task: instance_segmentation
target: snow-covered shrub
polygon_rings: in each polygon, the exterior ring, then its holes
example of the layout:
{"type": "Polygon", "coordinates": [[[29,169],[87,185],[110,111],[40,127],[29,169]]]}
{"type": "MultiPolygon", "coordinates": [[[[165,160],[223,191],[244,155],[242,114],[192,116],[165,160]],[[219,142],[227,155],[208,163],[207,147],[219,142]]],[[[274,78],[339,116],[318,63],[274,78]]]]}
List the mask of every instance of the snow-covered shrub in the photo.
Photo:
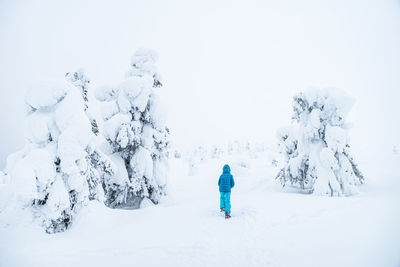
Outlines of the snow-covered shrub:
{"type": "Polygon", "coordinates": [[[152,51],[141,49],[134,54],[131,61],[131,69],[123,82],[116,86],[99,87],[96,91],[96,98],[102,102],[102,115],[104,122],[104,135],[110,146],[111,153],[110,157],[118,168],[118,173],[103,182],[106,196],[106,204],[110,207],[122,207],[139,208],[142,198],[149,198],[153,203],[157,203],[162,195],[166,193],[166,184],[167,162],[169,142],[169,131],[165,124],[165,112],[162,108],[156,88],[162,86],[155,64],[157,59],[156,54],[152,51]]]}
{"type": "Polygon", "coordinates": [[[356,185],[363,183],[364,179],[350,153],[348,134],[349,127],[346,123],[346,116],[353,104],[353,100],[340,91],[332,89],[310,89],[310,90],[296,94],[294,98],[293,109],[293,118],[295,125],[280,129],[278,133],[281,152],[285,156],[284,165],[277,176],[283,185],[289,182],[299,186],[306,192],[322,195],[337,196],[348,196],[358,192],[356,185]]]}
{"type": "Polygon", "coordinates": [[[12,186],[19,204],[24,208],[32,210],[35,217],[40,220],[47,233],[54,233],[66,230],[71,224],[74,217],[89,200],[103,200],[102,180],[107,176],[113,175],[112,164],[97,150],[91,123],[85,112],[85,101],[77,87],[65,81],[60,83],[44,82],[30,88],[27,93],[26,102],[28,109],[26,120],[26,127],[27,139],[26,146],[22,151],[12,154],[7,161],[6,171],[10,177],[12,186]]]}

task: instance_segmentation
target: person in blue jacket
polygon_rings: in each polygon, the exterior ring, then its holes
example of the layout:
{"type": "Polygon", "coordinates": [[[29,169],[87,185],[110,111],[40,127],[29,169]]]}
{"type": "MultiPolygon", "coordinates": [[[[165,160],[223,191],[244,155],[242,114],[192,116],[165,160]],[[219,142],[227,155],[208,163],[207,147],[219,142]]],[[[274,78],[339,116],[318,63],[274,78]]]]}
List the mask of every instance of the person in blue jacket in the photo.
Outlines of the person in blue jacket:
{"type": "Polygon", "coordinates": [[[225,218],[230,218],[231,216],[231,209],[230,198],[231,190],[234,186],[235,185],[233,177],[230,172],[231,172],[230,166],[226,164],[223,168],[223,172],[219,179],[218,183],[220,194],[220,208],[221,212],[225,212],[225,218]]]}

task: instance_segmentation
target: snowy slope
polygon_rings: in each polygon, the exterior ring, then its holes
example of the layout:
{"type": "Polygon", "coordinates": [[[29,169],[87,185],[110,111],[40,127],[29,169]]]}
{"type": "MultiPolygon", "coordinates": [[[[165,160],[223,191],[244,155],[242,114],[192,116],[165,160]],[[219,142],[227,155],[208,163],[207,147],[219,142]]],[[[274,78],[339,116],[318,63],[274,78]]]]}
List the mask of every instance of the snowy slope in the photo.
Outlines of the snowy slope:
{"type": "Polygon", "coordinates": [[[370,167],[365,173],[370,178],[367,185],[360,188],[361,193],[353,197],[322,197],[292,193],[294,189],[288,188],[284,190],[274,180],[277,170],[269,162],[270,155],[266,154],[251,160],[246,153],[221,159],[209,159],[199,164],[196,176],[188,176],[188,165],[183,159],[172,159],[170,163],[169,196],[163,199],[160,205],[147,207],[140,210],[113,210],[98,204],[90,204],[87,214],[81,214],[69,231],[54,235],[43,234],[42,229],[29,225],[23,220],[17,225],[5,225],[6,219],[0,212],[0,266],[230,266],[397,266],[400,262],[400,238],[398,206],[400,189],[395,166],[400,161],[398,156],[392,156],[376,169],[370,167]],[[230,163],[237,186],[232,190],[232,218],[226,221],[218,211],[219,199],[217,185],[217,179],[224,163],[230,163]],[[379,178],[377,170],[387,170],[379,178]]]}

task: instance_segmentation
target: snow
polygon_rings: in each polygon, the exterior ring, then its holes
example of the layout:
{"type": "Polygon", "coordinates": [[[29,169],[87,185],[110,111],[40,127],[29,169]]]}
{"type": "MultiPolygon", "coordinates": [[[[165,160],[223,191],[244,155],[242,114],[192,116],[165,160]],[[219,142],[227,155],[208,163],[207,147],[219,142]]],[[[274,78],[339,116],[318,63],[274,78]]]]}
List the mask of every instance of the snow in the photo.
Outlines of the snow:
{"type": "Polygon", "coordinates": [[[147,124],[143,126],[141,138],[141,144],[144,148],[149,149],[151,149],[153,145],[154,141],[153,140],[153,134],[154,130],[153,129],[150,125],[147,124]]]}
{"type": "Polygon", "coordinates": [[[81,144],[81,140],[78,138],[80,133],[72,130],[64,132],[60,135],[58,142],[58,155],[61,161],[60,163],[62,171],[67,173],[72,172],[70,173],[80,172],[80,169],[78,165],[79,160],[85,157],[86,154],[84,150],[85,147],[81,144]]]}
{"type": "Polygon", "coordinates": [[[131,58],[131,64],[133,68],[128,72],[127,76],[138,76],[149,75],[149,73],[152,77],[154,73],[157,77],[155,78],[159,78],[155,64],[157,62],[158,58],[158,57],[157,53],[153,50],[143,48],[139,48],[134,54],[131,58]]]}
{"type": "Polygon", "coordinates": [[[30,151],[28,155],[26,156],[26,160],[33,169],[35,174],[36,180],[36,185],[43,190],[53,182],[55,174],[55,171],[53,163],[56,157],[49,150],[45,149],[35,149],[30,151]]]}
{"type": "Polygon", "coordinates": [[[335,157],[334,152],[337,152],[332,150],[328,148],[323,148],[320,152],[320,157],[321,163],[325,168],[335,170],[339,169],[338,161],[335,157]]]}
{"type": "Polygon", "coordinates": [[[130,102],[124,94],[119,94],[118,99],[116,103],[116,104],[118,107],[120,112],[123,113],[127,113],[129,112],[131,108],[131,104],[130,102]]]}
{"type": "Polygon", "coordinates": [[[104,102],[101,107],[101,111],[102,117],[103,120],[107,120],[119,112],[119,108],[116,102],[112,101],[108,102],[104,102]]]}
{"type": "Polygon", "coordinates": [[[47,142],[49,138],[50,132],[49,125],[51,121],[51,117],[49,117],[46,113],[40,112],[35,112],[27,116],[25,124],[26,125],[25,130],[25,134],[28,140],[32,143],[41,143],[43,144],[47,142]]]}
{"type": "Polygon", "coordinates": [[[141,180],[142,177],[146,177],[147,179],[152,180],[153,176],[153,161],[149,150],[141,146],[139,146],[132,157],[131,161],[130,162],[130,166],[132,169],[134,173],[134,178],[141,180]]]}
{"type": "MultiPolygon", "coordinates": [[[[295,193],[295,189],[289,186],[283,189],[274,179],[277,170],[266,159],[271,157],[267,151],[250,160],[247,152],[218,159],[207,159],[199,164],[198,175],[188,176],[189,167],[184,159],[170,159],[169,196],[162,199],[158,206],[145,199],[140,210],[123,210],[109,209],[97,202],[91,202],[86,208],[87,212],[78,214],[72,227],[66,232],[54,235],[45,234],[41,229],[21,219],[17,224],[5,226],[5,219],[0,212],[0,235],[5,242],[0,242],[0,266],[42,266],[132,266],[133,261],[138,266],[326,266],[364,266],[397,266],[400,262],[399,252],[400,240],[398,204],[400,200],[399,167],[399,156],[379,158],[379,166],[366,165],[368,159],[362,158],[369,184],[360,187],[361,194],[347,198],[334,198],[295,193]],[[232,218],[227,222],[219,212],[219,196],[217,182],[223,163],[247,161],[248,165],[239,170],[237,164],[232,164],[232,171],[237,185],[232,191],[232,218]]],[[[53,205],[62,205],[63,200],[59,198],[53,205]]]]}
{"type": "Polygon", "coordinates": [[[142,77],[136,76],[130,77],[121,84],[120,87],[124,92],[126,97],[130,102],[132,107],[136,107],[140,112],[144,112],[147,105],[152,88],[153,84],[153,80],[152,76],[147,75],[142,77]]]}
{"type": "Polygon", "coordinates": [[[129,183],[129,180],[127,171],[125,167],[125,164],[122,158],[117,154],[108,155],[109,158],[115,166],[116,167],[112,168],[116,170],[115,174],[111,177],[109,182],[114,184],[121,185],[128,183],[129,183]]]}
{"type": "MultiPolygon", "coordinates": [[[[58,147],[58,155],[60,159],[61,170],[65,173],[71,174],[76,178],[78,173],[83,172],[87,169],[87,166],[81,164],[85,164],[85,156],[87,155],[86,148],[91,141],[93,136],[89,120],[83,109],[84,105],[80,92],[75,88],[73,88],[58,106],[55,112],[55,120],[59,130],[61,131],[57,143],[58,147]]],[[[77,185],[75,181],[73,185],[77,185]]],[[[79,189],[82,186],[78,186],[79,189]]]]}
{"type": "Polygon", "coordinates": [[[113,100],[117,97],[119,92],[119,88],[111,85],[104,85],[96,88],[95,92],[95,96],[97,100],[104,102],[105,101],[107,102],[113,100]]]}
{"type": "MultiPolygon", "coordinates": [[[[73,88],[74,89],[69,90],[68,94],[58,106],[55,112],[55,117],[58,128],[62,132],[70,127],[83,127],[84,125],[88,125],[88,119],[83,110],[83,106],[84,106],[81,94],[77,89],[73,88]]],[[[82,129],[85,133],[87,129],[82,129]]]]}
{"type": "MultiPolygon", "coordinates": [[[[98,87],[96,90],[96,97],[99,101],[106,102],[114,102],[116,97],[119,110],[124,113],[128,113],[132,107],[137,108],[140,112],[144,111],[146,107],[151,93],[151,89],[153,85],[153,77],[149,75],[145,75],[143,76],[134,76],[126,78],[124,81],[114,88],[108,86],[98,87]]],[[[110,103],[103,110],[103,115],[104,119],[109,118],[112,113],[117,113],[115,106],[110,103]]]]}
{"type": "Polygon", "coordinates": [[[15,152],[11,154],[7,157],[7,167],[4,171],[7,173],[11,172],[9,171],[13,169],[14,169],[16,164],[18,163],[19,159],[25,157],[27,153],[28,152],[23,149],[22,150],[15,152]]]}
{"type": "Polygon", "coordinates": [[[316,88],[310,88],[302,93],[302,94],[308,103],[318,104],[319,103],[324,103],[324,109],[328,115],[326,118],[328,118],[333,115],[337,114],[337,117],[346,117],[348,113],[351,109],[355,102],[355,99],[347,94],[341,90],[337,88],[322,88],[324,89],[316,88]]]}
{"type": "Polygon", "coordinates": [[[11,183],[12,188],[11,189],[14,193],[18,195],[19,202],[25,205],[30,204],[29,202],[33,199],[37,198],[37,191],[35,177],[35,173],[33,167],[26,159],[20,160],[15,164],[14,168],[10,170],[10,174],[12,178],[11,183]]]}
{"type": "Polygon", "coordinates": [[[74,190],[78,192],[83,192],[85,188],[85,184],[87,187],[87,184],[86,177],[84,176],[79,173],[74,173],[72,171],[70,175],[68,175],[67,181],[70,190],[74,190]]]}
{"type": "Polygon", "coordinates": [[[151,97],[150,102],[150,117],[152,118],[152,122],[156,129],[161,129],[165,128],[166,124],[167,116],[167,109],[157,93],[158,92],[154,92],[151,97]]]}
{"type": "Polygon", "coordinates": [[[104,127],[104,132],[105,138],[114,141],[120,129],[121,125],[126,124],[127,124],[131,121],[132,117],[130,113],[126,114],[123,114],[119,113],[117,114],[106,121],[105,120],[104,127]]]}
{"type": "Polygon", "coordinates": [[[25,99],[26,103],[35,109],[38,109],[50,107],[61,101],[67,93],[67,82],[54,82],[44,81],[42,82],[38,82],[30,87],[26,94],[26,98],[25,99]]]}
{"type": "Polygon", "coordinates": [[[146,197],[147,198],[144,198],[140,204],[140,208],[145,208],[150,207],[155,205],[150,199],[146,197]]]}
{"type": "MultiPolygon", "coordinates": [[[[126,97],[130,100],[132,100],[136,98],[141,92],[144,86],[142,77],[134,76],[128,78],[124,81],[118,86],[119,90],[124,92],[126,97]]],[[[152,84],[150,80],[150,88],[152,84]]]]}
{"type": "Polygon", "coordinates": [[[346,131],[342,128],[335,126],[333,126],[327,125],[325,135],[325,139],[329,148],[333,150],[333,152],[337,152],[339,153],[343,152],[345,148],[345,144],[349,143],[348,142],[348,137],[346,131]]]}
{"type": "Polygon", "coordinates": [[[153,172],[154,178],[156,181],[158,185],[165,186],[167,185],[168,166],[167,162],[159,160],[154,160],[153,165],[153,172]]]}
{"type": "Polygon", "coordinates": [[[59,173],[55,178],[55,180],[50,189],[49,196],[47,201],[42,211],[45,215],[46,220],[52,219],[55,220],[60,217],[60,211],[70,209],[70,202],[68,193],[63,182],[62,178],[59,173]]]}

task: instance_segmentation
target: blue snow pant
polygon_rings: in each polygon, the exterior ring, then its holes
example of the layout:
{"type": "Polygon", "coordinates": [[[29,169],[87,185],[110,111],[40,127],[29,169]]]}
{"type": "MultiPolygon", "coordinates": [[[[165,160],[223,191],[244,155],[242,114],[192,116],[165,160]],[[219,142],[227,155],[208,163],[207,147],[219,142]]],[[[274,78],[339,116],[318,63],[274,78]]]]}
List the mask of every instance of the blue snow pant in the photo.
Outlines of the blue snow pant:
{"type": "Polygon", "coordinates": [[[227,214],[231,214],[231,209],[230,198],[231,192],[220,192],[220,208],[225,208],[225,211],[229,213],[227,214]]]}

